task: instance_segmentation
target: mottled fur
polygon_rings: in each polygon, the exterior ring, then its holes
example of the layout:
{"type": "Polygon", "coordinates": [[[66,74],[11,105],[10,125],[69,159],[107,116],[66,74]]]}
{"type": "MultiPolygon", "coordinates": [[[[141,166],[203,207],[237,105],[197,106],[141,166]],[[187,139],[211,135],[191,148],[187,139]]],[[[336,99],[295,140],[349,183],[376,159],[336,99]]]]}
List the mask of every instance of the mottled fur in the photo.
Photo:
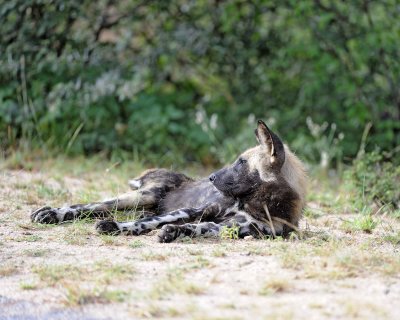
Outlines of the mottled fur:
{"type": "Polygon", "coordinates": [[[183,174],[163,169],[146,170],[141,176],[129,182],[132,191],[115,198],[88,204],[81,204],[57,208],[44,207],[32,213],[32,221],[43,223],[56,223],[79,218],[83,216],[107,217],[112,210],[139,210],[144,212],[144,217],[133,222],[120,222],[109,220],[102,220],[95,225],[99,233],[139,235],[161,227],[158,237],[160,242],[169,242],[181,236],[218,236],[222,226],[238,226],[240,238],[250,234],[256,237],[285,235],[297,227],[305,204],[306,188],[306,176],[303,165],[299,160],[263,122],[259,121],[256,132],[259,145],[246,151],[232,164],[201,180],[194,180],[183,174]]]}

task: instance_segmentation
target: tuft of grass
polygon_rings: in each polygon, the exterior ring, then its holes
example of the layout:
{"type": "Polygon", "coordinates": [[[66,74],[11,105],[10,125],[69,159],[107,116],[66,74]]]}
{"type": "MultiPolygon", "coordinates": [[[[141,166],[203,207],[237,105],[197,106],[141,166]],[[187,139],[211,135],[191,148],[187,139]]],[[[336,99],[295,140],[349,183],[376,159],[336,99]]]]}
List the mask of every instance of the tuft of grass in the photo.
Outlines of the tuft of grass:
{"type": "Polygon", "coordinates": [[[23,252],[23,254],[29,257],[43,257],[49,253],[49,250],[47,249],[28,249],[23,252]]]}
{"type": "Polygon", "coordinates": [[[198,269],[209,268],[214,266],[209,260],[201,256],[196,256],[188,266],[189,269],[198,269]]]}
{"type": "Polygon", "coordinates": [[[231,227],[225,226],[222,227],[220,231],[220,237],[221,239],[230,240],[235,240],[239,239],[239,226],[233,225],[231,227]]]}
{"type": "Polygon", "coordinates": [[[43,238],[37,235],[31,234],[27,235],[25,235],[20,238],[17,239],[18,242],[37,242],[43,240],[43,238]]]}
{"type": "Polygon", "coordinates": [[[85,220],[75,220],[72,224],[68,225],[62,237],[62,240],[71,245],[79,245],[81,246],[87,244],[89,237],[94,233],[92,224],[89,225],[85,220]]]}
{"type": "Polygon", "coordinates": [[[396,209],[398,210],[394,210],[392,213],[393,218],[398,219],[400,220],[400,209],[396,209]]]}
{"type": "Polygon", "coordinates": [[[218,249],[214,249],[212,252],[212,256],[217,257],[225,257],[227,256],[226,252],[222,249],[220,248],[216,248],[218,249]]]}
{"type": "Polygon", "coordinates": [[[299,270],[303,268],[303,267],[306,263],[306,255],[300,254],[302,253],[290,252],[284,252],[280,254],[281,262],[281,263],[284,268],[294,269],[295,270],[299,270]]]}
{"type": "Polygon", "coordinates": [[[344,309],[345,315],[349,318],[353,319],[360,318],[358,319],[366,318],[367,313],[369,316],[374,315],[376,316],[373,318],[383,319],[388,318],[387,312],[380,307],[371,303],[367,302],[361,302],[356,300],[349,299],[345,300],[339,299],[338,303],[345,308],[344,309]]]}
{"type": "Polygon", "coordinates": [[[5,277],[7,277],[15,274],[18,273],[18,268],[16,266],[9,264],[4,264],[0,266],[0,276],[5,277]]]}
{"type": "Polygon", "coordinates": [[[360,249],[360,246],[356,247],[350,248],[343,248],[336,253],[335,265],[344,271],[355,276],[359,275],[366,272],[377,272],[388,275],[394,275],[400,273],[400,260],[393,255],[393,254],[377,251],[371,248],[360,249]]]}
{"type": "Polygon", "coordinates": [[[225,304],[220,304],[222,305],[218,306],[224,309],[231,309],[233,310],[237,308],[237,306],[233,303],[223,303],[225,304]]]}
{"type": "Polygon", "coordinates": [[[327,242],[331,240],[332,240],[333,236],[329,233],[324,231],[316,231],[304,230],[306,231],[302,231],[300,235],[300,239],[307,242],[308,243],[321,246],[325,244],[327,242]]]}
{"type": "Polygon", "coordinates": [[[149,298],[158,300],[167,298],[170,295],[175,293],[193,295],[199,295],[205,292],[205,288],[203,287],[187,281],[184,277],[182,271],[178,270],[170,270],[167,274],[166,278],[158,282],[149,293],[149,298]]]}
{"type": "Polygon", "coordinates": [[[142,254],[142,259],[146,261],[166,261],[168,258],[168,256],[164,254],[157,253],[151,252],[146,252],[142,254]]]}
{"type": "Polygon", "coordinates": [[[56,199],[60,201],[63,200],[67,200],[69,197],[69,193],[63,189],[55,188],[47,185],[43,182],[35,185],[35,189],[37,196],[39,199],[52,200],[56,199]]]}
{"type": "Polygon", "coordinates": [[[247,255],[253,255],[258,256],[258,255],[262,256],[269,255],[270,253],[265,251],[265,248],[262,248],[258,246],[252,246],[248,248],[247,255]]]}
{"type": "Polygon", "coordinates": [[[123,243],[121,243],[121,238],[117,236],[109,235],[99,235],[99,237],[103,243],[104,244],[110,246],[119,246],[123,243]]]}
{"type": "Polygon", "coordinates": [[[368,214],[356,218],[350,221],[345,221],[342,226],[345,231],[347,232],[362,231],[366,233],[371,233],[375,229],[378,224],[376,220],[369,214],[368,214]]]}
{"type": "Polygon", "coordinates": [[[199,256],[203,255],[203,251],[197,249],[189,248],[188,250],[187,248],[187,253],[190,255],[195,256],[199,256]]]}
{"type": "Polygon", "coordinates": [[[390,243],[394,245],[400,245],[400,231],[396,232],[398,233],[393,233],[385,236],[384,235],[383,240],[390,243]]]}
{"type": "Polygon", "coordinates": [[[319,218],[324,215],[323,211],[315,209],[316,208],[306,207],[304,210],[304,217],[311,219],[315,219],[319,218]]]}
{"type": "Polygon", "coordinates": [[[139,309],[139,312],[135,311],[134,313],[135,317],[137,316],[141,318],[145,318],[156,319],[161,318],[165,316],[165,310],[160,306],[156,305],[152,303],[149,306],[142,308],[139,309]]]}
{"type": "Polygon", "coordinates": [[[142,241],[138,240],[136,240],[132,241],[130,244],[129,242],[129,247],[132,248],[136,249],[137,248],[144,247],[145,245],[142,241]]]}
{"type": "Polygon", "coordinates": [[[153,319],[164,318],[172,318],[181,317],[183,314],[183,312],[173,307],[170,307],[164,308],[161,306],[152,303],[142,308],[141,307],[138,313],[135,309],[134,317],[138,316],[142,318],[149,318],[153,319]]]}
{"type": "Polygon", "coordinates": [[[71,265],[40,265],[33,268],[33,272],[37,274],[41,280],[49,286],[53,286],[60,282],[61,280],[66,279],[74,279],[79,280],[84,273],[81,269],[76,266],[71,265]]]}
{"type": "Polygon", "coordinates": [[[96,288],[91,289],[83,288],[74,284],[63,284],[66,291],[66,296],[65,303],[70,306],[76,306],[89,304],[100,303],[105,304],[115,302],[124,302],[129,298],[130,294],[129,292],[121,290],[112,290],[96,288]]]}
{"type": "Polygon", "coordinates": [[[20,288],[23,290],[34,290],[38,289],[38,285],[37,283],[27,282],[21,282],[20,284],[20,288]]]}
{"type": "Polygon", "coordinates": [[[4,169],[17,170],[23,170],[30,171],[32,170],[34,166],[30,157],[27,157],[27,153],[19,150],[12,152],[3,162],[0,167],[0,168],[4,169]]]}
{"type": "Polygon", "coordinates": [[[271,295],[277,293],[287,292],[292,286],[289,280],[284,278],[271,278],[265,283],[259,292],[260,295],[271,295]]]}
{"type": "Polygon", "coordinates": [[[100,283],[110,284],[113,282],[131,278],[135,273],[135,268],[128,264],[114,264],[110,265],[109,263],[105,262],[99,262],[95,264],[95,270],[97,270],[98,276],[96,280],[100,283]]]}
{"type": "Polygon", "coordinates": [[[131,278],[135,273],[135,269],[130,265],[105,262],[101,261],[90,265],[78,266],[68,264],[66,265],[41,265],[33,268],[33,272],[39,276],[40,280],[49,286],[53,286],[62,281],[76,281],[80,282],[85,281],[95,281],[100,284],[109,284],[131,278]]]}

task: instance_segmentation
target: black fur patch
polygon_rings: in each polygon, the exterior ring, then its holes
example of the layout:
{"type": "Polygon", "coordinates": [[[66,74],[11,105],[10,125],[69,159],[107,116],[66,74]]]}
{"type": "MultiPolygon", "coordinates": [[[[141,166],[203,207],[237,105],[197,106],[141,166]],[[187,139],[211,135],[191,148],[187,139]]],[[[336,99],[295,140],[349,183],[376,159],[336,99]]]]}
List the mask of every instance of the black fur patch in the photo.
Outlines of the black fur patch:
{"type": "Polygon", "coordinates": [[[109,220],[102,220],[104,221],[99,221],[95,226],[97,231],[102,234],[109,234],[113,235],[121,233],[116,222],[109,220]]]}
{"type": "Polygon", "coordinates": [[[74,213],[71,211],[67,211],[69,212],[65,213],[64,217],[64,221],[66,221],[73,220],[74,218],[74,213]]]}
{"type": "Polygon", "coordinates": [[[280,218],[292,223],[292,218],[296,203],[299,199],[298,195],[283,178],[281,178],[269,183],[264,182],[256,192],[242,199],[249,214],[253,216],[256,220],[263,221],[268,221],[268,217],[264,207],[266,205],[271,216],[280,218]]]}
{"type": "Polygon", "coordinates": [[[81,204],[74,204],[76,205],[71,205],[70,208],[75,209],[81,208],[85,205],[81,204]]]}

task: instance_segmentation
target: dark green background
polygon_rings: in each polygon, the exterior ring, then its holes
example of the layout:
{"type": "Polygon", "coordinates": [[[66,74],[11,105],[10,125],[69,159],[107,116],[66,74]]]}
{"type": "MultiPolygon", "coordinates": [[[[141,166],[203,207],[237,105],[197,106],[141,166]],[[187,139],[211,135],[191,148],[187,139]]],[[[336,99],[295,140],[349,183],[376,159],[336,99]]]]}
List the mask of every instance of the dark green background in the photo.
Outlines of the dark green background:
{"type": "Polygon", "coordinates": [[[207,165],[225,161],[255,143],[253,132],[257,118],[265,119],[305,160],[316,163],[321,161],[329,165],[351,160],[358,152],[363,132],[370,121],[372,125],[366,140],[366,149],[392,150],[400,142],[400,2],[395,0],[363,1],[326,1],[320,0],[280,1],[175,1],[0,0],[0,131],[1,147],[6,155],[24,145],[34,149],[43,149],[73,154],[105,152],[110,155],[141,159],[161,165],[199,161],[207,165]]]}

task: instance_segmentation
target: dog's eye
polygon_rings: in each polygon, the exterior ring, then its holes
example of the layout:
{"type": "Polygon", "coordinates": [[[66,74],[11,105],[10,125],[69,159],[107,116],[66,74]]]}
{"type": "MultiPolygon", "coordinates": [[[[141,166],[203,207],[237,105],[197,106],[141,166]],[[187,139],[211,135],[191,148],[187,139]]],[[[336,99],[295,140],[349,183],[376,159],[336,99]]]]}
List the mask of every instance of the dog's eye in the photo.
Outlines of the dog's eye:
{"type": "Polygon", "coordinates": [[[243,164],[247,162],[247,160],[240,158],[238,161],[239,164],[243,164]]]}

